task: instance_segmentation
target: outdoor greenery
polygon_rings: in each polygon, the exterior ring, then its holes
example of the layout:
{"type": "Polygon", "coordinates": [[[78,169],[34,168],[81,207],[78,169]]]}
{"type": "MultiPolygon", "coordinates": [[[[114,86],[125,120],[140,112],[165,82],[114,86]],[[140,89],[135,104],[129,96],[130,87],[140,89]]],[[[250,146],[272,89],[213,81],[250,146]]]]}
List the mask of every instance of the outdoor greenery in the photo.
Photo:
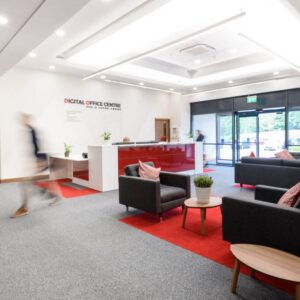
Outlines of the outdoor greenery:
{"type": "Polygon", "coordinates": [[[290,146],[289,149],[289,151],[296,152],[300,152],[300,146],[290,146]]]}
{"type": "Polygon", "coordinates": [[[196,187],[204,188],[208,188],[211,187],[213,183],[213,179],[210,177],[206,175],[201,175],[196,177],[195,176],[194,183],[196,187]]]}
{"type": "MultiPolygon", "coordinates": [[[[275,114],[273,113],[260,114],[259,119],[259,131],[262,132],[275,131],[279,131],[284,130],[285,126],[285,114],[280,112],[275,114]]],[[[232,115],[222,116],[219,122],[220,133],[220,137],[224,139],[225,142],[231,142],[232,138],[232,115]]],[[[255,133],[256,131],[256,117],[244,117],[240,119],[240,134],[255,133]]],[[[288,117],[288,126],[289,130],[300,130],[300,111],[290,111],[288,117]]]]}
{"type": "Polygon", "coordinates": [[[220,136],[221,139],[223,139],[224,143],[232,143],[232,116],[230,115],[226,116],[221,116],[219,120],[220,136]]]}
{"type": "Polygon", "coordinates": [[[290,130],[300,130],[300,111],[291,111],[290,113],[289,111],[288,125],[290,130]]]}

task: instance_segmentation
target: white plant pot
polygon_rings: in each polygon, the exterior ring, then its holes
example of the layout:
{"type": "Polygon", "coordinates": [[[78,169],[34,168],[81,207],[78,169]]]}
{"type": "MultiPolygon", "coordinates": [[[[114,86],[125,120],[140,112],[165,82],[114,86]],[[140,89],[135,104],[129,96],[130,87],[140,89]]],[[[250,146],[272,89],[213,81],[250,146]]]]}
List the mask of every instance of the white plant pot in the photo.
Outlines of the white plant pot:
{"type": "Polygon", "coordinates": [[[196,191],[197,198],[197,202],[203,204],[208,204],[210,200],[211,194],[211,187],[207,188],[205,188],[195,187],[196,191]]]}
{"type": "Polygon", "coordinates": [[[111,141],[109,140],[104,140],[103,145],[108,146],[112,145],[111,144],[111,141]]]}

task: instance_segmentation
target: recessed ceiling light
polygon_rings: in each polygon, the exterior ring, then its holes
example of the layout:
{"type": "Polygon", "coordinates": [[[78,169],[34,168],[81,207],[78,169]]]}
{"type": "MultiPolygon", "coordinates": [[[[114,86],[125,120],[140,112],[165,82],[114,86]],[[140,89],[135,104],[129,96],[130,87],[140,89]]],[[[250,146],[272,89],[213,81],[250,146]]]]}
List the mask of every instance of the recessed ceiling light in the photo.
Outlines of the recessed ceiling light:
{"type": "Polygon", "coordinates": [[[106,77],[106,75],[101,75],[100,77],[101,79],[105,79],[106,77]]]}
{"type": "Polygon", "coordinates": [[[174,91],[174,88],[171,88],[168,90],[173,91],[174,91]]]}
{"type": "Polygon", "coordinates": [[[7,24],[8,23],[8,19],[3,16],[0,16],[0,24],[3,25],[7,24]]]}
{"type": "Polygon", "coordinates": [[[228,83],[231,84],[233,83],[233,80],[229,80],[228,83]]]}
{"type": "Polygon", "coordinates": [[[200,59],[196,59],[194,62],[197,64],[201,64],[201,60],[200,59]]]}
{"type": "Polygon", "coordinates": [[[232,54],[236,54],[237,53],[237,49],[231,49],[230,52],[232,54]]]}
{"type": "Polygon", "coordinates": [[[275,71],[274,73],[273,71],[273,75],[279,75],[281,73],[279,71],[275,71]]]}
{"type": "Polygon", "coordinates": [[[140,86],[144,86],[144,83],[142,82],[139,83],[140,86]]]}
{"type": "Polygon", "coordinates": [[[49,68],[51,70],[55,70],[57,68],[53,65],[50,65],[49,68]]]}
{"type": "Polygon", "coordinates": [[[34,52],[30,52],[29,55],[31,58],[34,58],[38,55],[34,52]]]}
{"type": "Polygon", "coordinates": [[[195,91],[199,89],[197,87],[193,87],[194,92],[195,91]]]}
{"type": "Polygon", "coordinates": [[[56,33],[57,36],[62,37],[66,34],[65,33],[63,30],[57,30],[56,33]]]}

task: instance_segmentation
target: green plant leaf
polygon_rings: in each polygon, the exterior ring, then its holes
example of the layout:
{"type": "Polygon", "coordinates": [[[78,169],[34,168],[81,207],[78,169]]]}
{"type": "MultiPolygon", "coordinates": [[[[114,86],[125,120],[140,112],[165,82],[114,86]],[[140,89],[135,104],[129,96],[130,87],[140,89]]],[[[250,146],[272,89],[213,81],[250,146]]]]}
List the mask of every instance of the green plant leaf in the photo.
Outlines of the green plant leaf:
{"type": "Polygon", "coordinates": [[[206,175],[201,175],[194,178],[194,183],[196,187],[200,187],[205,188],[211,187],[213,184],[213,179],[210,177],[206,175]]]}

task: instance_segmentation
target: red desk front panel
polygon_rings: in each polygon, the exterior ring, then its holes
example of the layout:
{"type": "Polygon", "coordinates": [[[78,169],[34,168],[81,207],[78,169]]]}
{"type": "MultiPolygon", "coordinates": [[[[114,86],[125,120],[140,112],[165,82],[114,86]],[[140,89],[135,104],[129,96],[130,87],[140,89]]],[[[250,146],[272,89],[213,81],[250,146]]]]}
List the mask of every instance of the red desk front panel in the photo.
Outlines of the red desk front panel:
{"type": "Polygon", "coordinates": [[[124,167],[130,164],[138,163],[139,160],[146,162],[150,161],[154,162],[156,167],[161,167],[162,171],[181,172],[179,171],[194,170],[195,168],[195,148],[194,144],[181,144],[177,145],[154,145],[131,147],[119,147],[118,151],[118,155],[119,175],[124,175],[124,167]]]}

